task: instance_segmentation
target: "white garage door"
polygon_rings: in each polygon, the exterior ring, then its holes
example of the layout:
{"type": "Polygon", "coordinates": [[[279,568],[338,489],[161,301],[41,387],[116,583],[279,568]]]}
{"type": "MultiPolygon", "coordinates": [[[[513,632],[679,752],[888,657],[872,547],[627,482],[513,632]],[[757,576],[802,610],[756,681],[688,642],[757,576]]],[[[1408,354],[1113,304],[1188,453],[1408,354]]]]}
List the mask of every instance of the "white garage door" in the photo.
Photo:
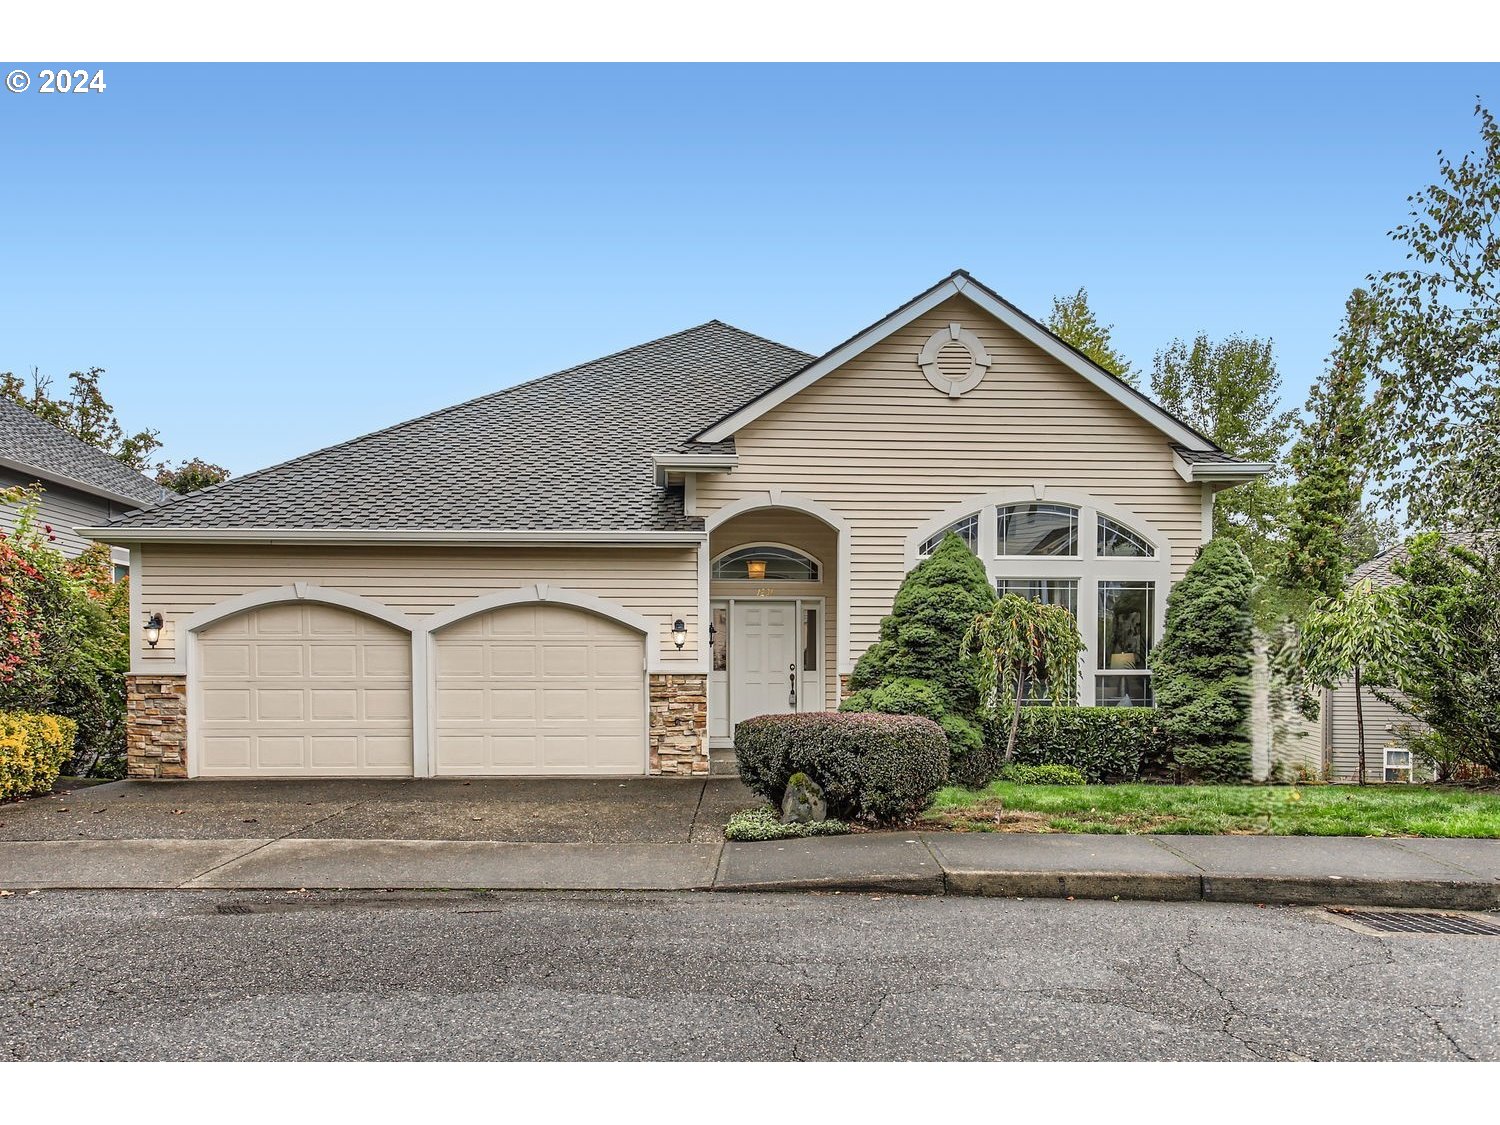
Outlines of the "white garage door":
{"type": "Polygon", "coordinates": [[[341,608],[305,602],[267,606],[212,624],[198,633],[195,680],[189,704],[197,707],[195,758],[201,776],[410,776],[412,772],[411,645],[409,635],[393,626],[341,608]]]}
{"type": "Polygon", "coordinates": [[[455,624],[434,634],[435,704],[434,764],[437,774],[643,774],[646,769],[645,729],[644,642],[641,634],[611,620],[568,607],[540,604],[504,607],[455,624]]]}

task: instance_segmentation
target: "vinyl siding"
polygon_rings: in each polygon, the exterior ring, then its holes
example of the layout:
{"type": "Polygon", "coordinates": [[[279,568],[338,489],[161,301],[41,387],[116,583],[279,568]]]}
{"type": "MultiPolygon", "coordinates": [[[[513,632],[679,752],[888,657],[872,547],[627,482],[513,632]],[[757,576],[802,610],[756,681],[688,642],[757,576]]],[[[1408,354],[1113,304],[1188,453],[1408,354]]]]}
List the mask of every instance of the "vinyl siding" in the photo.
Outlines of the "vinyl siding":
{"type": "Polygon", "coordinates": [[[409,615],[426,616],[486,593],[541,582],[598,597],[657,621],[656,643],[667,661],[691,664],[697,658],[698,614],[696,552],[694,547],[630,549],[577,548],[265,547],[257,546],[147,545],[142,548],[138,598],[141,612],[161,611],[166,623],[159,646],[152,651],[139,644],[139,630],[132,630],[133,665],[144,670],[175,657],[177,621],[232,597],[302,581],[353,593],[409,615]],[[670,623],[680,615],[688,626],[688,643],[680,654],[670,643],[670,623]]]}
{"type": "Polygon", "coordinates": [[[903,328],[735,434],[739,466],[731,473],[704,475],[696,487],[697,512],[704,516],[743,497],[775,488],[811,497],[837,512],[851,526],[851,661],[873,641],[904,574],[906,540],[923,522],[949,508],[1000,489],[1045,485],[1098,496],[1131,511],[1171,540],[1173,579],[1186,570],[1202,540],[1203,488],[1181,480],[1166,435],[960,296],[903,328]],[[993,362],[980,386],[952,400],[927,383],[916,361],[930,334],[955,321],[979,335],[993,362]]]}
{"type": "Polygon", "coordinates": [[[821,581],[817,582],[757,583],[711,580],[711,594],[716,598],[755,596],[757,589],[771,589],[775,598],[820,597],[824,598],[822,667],[825,671],[824,698],[829,709],[835,706],[838,688],[836,653],[837,532],[819,520],[804,513],[786,510],[751,511],[728,521],[713,531],[710,544],[711,557],[716,557],[738,546],[755,543],[781,543],[804,551],[819,560],[821,581]]]}
{"type": "MultiPolygon", "coordinates": [[[[1331,781],[1356,781],[1358,777],[1358,754],[1359,746],[1356,695],[1351,681],[1325,693],[1327,751],[1331,781]]],[[[1367,782],[1378,783],[1383,781],[1384,751],[1386,747],[1405,747],[1402,730],[1409,726],[1422,727],[1410,718],[1366,688],[1362,693],[1366,759],[1367,782]]]]}
{"type": "MultiPolygon", "coordinates": [[[[41,482],[43,490],[39,512],[41,521],[52,526],[56,546],[67,558],[77,557],[92,541],[76,534],[76,527],[98,526],[107,522],[111,517],[127,510],[125,506],[61,484],[41,482]]],[[[37,482],[36,478],[5,467],[0,467],[0,490],[15,486],[28,487],[37,482]]],[[[16,508],[12,505],[0,505],[0,529],[7,533],[13,531],[16,523],[16,508]]]]}

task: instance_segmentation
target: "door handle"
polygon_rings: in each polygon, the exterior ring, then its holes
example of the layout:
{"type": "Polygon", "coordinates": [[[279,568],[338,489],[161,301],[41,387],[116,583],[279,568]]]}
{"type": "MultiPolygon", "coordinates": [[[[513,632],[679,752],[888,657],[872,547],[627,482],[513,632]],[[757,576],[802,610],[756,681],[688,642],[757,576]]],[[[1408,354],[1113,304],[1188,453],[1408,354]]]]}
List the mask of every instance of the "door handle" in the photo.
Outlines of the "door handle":
{"type": "Polygon", "coordinates": [[[790,690],[789,693],[789,704],[795,712],[797,703],[796,665],[794,661],[789,667],[790,690]]]}

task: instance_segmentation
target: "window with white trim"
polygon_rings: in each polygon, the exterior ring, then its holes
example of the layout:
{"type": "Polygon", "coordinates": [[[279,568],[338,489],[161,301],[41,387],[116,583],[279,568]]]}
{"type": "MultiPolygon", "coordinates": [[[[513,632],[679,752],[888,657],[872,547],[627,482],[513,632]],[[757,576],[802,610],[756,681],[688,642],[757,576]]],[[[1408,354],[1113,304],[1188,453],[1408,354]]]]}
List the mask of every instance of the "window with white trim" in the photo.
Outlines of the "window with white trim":
{"type": "Polygon", "coordinates": [[[945,537],[950,533],[958,535],[972,552],[978,553],[979,527],[979,517],[977,513],[956,521],[923,542],[919,549],[919,555],[923,557],[930,556],[945,537]]]}
{"type": "Polygon", "coordinates": [[[1159,641],[1164,601],[1170,585],[1171,549],[1162,534],[1117,505],[1059,488],[1049,492],[1044,484],[1036,489],[1011,489],[967,510],[961,507],[915,531],[908,543],[908,558],[915,561],[930,554],[948,531],[959,534],[984,564],[996,590],[1067,608],[1076,617],[1085,645],[1076,692],[1081,705],[1148,706],[1153,704],[1150,663],[1153,646],[1159,641]]]}
{"type": "MultiPolygon", "coordinates": [[[[1004,595],[1011,594],[1044,604],[1061,606],[1076,618],[1078,613],[1078,579],[1026,578],[1001,578],[996,581],[997,594],[1004,595]]],[[[1051,694],[1045,682],[1028,682],[1025,686],[1024,702],[1031,704],[1051,702],[1051,694]]]]}
{"type": "Polygon", "coordinates": [[[1407,748],[1389,748],[1384,749],[1384,782],[1409,782],[1413,781],[1412,766],[1412,751],[1407,748]]]}
{"type": "Polygon", "coordinates": [[[777,581],[820,581],[820,568],[817,560],[792,548],[776,545],[758,544],[733,549],[714,559],[711,577],[722,580],[777,581]]]}

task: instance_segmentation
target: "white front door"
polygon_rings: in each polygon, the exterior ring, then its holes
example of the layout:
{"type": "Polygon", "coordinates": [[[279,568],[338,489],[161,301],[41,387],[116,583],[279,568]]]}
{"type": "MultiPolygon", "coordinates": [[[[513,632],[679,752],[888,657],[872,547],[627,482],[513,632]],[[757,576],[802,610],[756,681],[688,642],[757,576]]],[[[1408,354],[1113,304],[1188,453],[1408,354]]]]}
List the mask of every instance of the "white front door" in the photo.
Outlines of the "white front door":
{"type": "Polygon", "coordinates": [[[730,681],[731,727],[744,719],[764,714],[786,713],[800,710],[792,686],[801,680],[797,673],[797,602],[758,600],[734,601],[732,608],[729,669],[730,681]]]}

